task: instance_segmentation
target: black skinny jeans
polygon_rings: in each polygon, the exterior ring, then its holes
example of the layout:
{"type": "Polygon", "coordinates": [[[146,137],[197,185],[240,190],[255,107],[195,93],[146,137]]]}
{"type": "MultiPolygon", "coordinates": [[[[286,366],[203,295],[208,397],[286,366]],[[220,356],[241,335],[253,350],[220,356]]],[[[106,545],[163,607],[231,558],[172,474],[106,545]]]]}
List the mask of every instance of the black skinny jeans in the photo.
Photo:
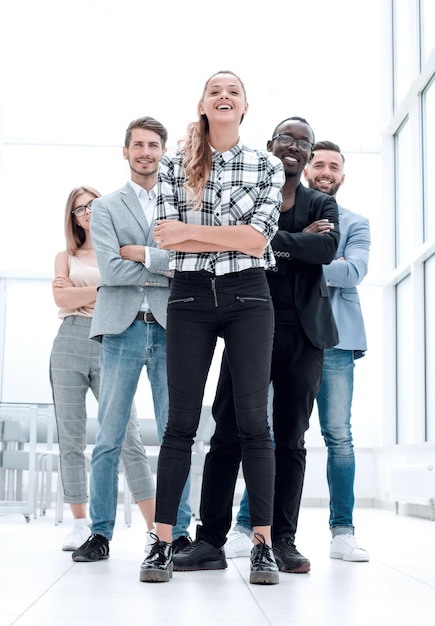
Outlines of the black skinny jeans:
{"type": "MultiPolygon", "coordinates": [[[[218,336],[223,336],[232,380],[236,421],[241,443],[243,464],[247,489],[251,502],[251,514],[254,525],[271,525],[272,521],[275,460],[267,418],[267,403],[274,324],[273,307],[264,269],[256,268],[218,276],[205,271],[175,273],[168,305],[168,318],[166,334],[169,399],[169,418],[159,457],[157,477],[156,510],[156,522],[175,525],[180,497],[190,468],[192,446],[199,422],[205,386],[218,336]]],[[[217,485],[213,483],[207,486],[211,497],[219,498],[217,485]]],[[[227,487],[234,491],[234,484],[227,487]]]]}
{"type": "MultiPolygon", "coordinates": [[[[296,532],[304,480],[306,456],[305,443],[305,433],[308,428],[314,401],[321,384],[323,361],[323,350],[314,347],[298,324],[276,323],[271,374],[274,390],[273,413],[273,424],[275,444],[276,468],[274,507],[272,534],[274,540],[284,537],[294,538],[296,532]]],[[[198,536],[218,546],[223,545],[231,525],[234,487],[230,491],[230,485],[235,485],[241,456],[241,449],[235,421],[231,372],[224,352],[216,396],[213,405],[213,415],[216,422],[216,429],[211,441],[211,447],[205,462],[200,514],[203,526],[198,527],[198,536]],[[213,494],[209,490],[209,484],[217,485],[213,494]]],[[[252,527],[253,522],[250,498],[248,493],[252,527]]]]}

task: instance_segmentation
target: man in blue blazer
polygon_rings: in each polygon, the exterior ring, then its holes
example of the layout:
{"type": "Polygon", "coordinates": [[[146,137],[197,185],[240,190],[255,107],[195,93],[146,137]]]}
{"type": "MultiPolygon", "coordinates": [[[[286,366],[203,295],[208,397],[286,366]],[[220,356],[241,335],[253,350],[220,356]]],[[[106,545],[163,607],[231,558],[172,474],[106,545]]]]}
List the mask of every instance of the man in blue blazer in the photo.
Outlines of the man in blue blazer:
{"type": "MultiPolygon", "coordinates": [[[[101,358],[101,381],[98,410],[99,429],[91,463],[90,496],[91,537],[72,554],[74,561],[95,561],[109,557],[109,542],[112,538],[115,522],[118,486],[118,468],[121,448],[127,428],[134,430],[139,443],[137,447],[138,465],[135,492],[141,494],[136,500],[150,531],[153,527],[155,508],[155,487],[152,475],[143,471],[143,460],[147,460],[140,436],[137,421],[130,419],[130,411],[142,370],[145,365],[152,392],[155,418],[160,442],[163,437],[168,417],[168,396],[166,366],[166,314],[170,283],[169,252],[157,248],[153,238],[157,192],[157,177],[160,158],[166,150],[167,131],[161,123],[149,116],[132,121],[126,131],[123,155],[130,165],[131,179],[122,189],[97,199],[92,206],[91,233],[101,277],[90,336],[102,343],[101,358]]],[[[174,535],[175,549],[178,541],[183,547],[187,543],[191,512],[188,500],[190,485],[187,481],[180,504],[174,535]]]]}
{"type": "MultiPolygon", "coordinates": [[[[340,341],[335,347],[325,349],[322,383],[317,399],[321,430],[328,450],[327,474],[330,496],[330,516],[329,520],[332,536],[329,557],[351,561],[369,561],[369,554],[360,545],[354,534],[353,518],[355,462],[351,429],[351,407],[352,403],[355,359],[363,356],[367,348],[364,324],[357,287],[367,274],[370,243],[370,231],[368,219],[339,206],[340,239],[335,261],[323,267],[340,341]]],[[[344,181],[344,158],[338,145],[327,140],[314,144],[312,156],[304,173],[310,187],[334,197],[344,181]]]]}

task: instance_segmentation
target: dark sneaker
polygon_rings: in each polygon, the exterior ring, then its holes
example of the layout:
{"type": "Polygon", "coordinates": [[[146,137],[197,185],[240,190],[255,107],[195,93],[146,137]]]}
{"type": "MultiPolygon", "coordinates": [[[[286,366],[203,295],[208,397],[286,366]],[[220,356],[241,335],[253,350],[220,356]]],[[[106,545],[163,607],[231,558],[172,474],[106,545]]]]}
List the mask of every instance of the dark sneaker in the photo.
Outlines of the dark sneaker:
{"type": "Polygon", "coordinates": [[[224,552],[222,548],[218,548],[203,540],[194,540],[187,545],[182,551],[175,554],[173,558],[175,571],[219,570],[228,568],[224,552]]]}
{"type": "Polygon", "coordinates": [[[251,552],[251,561],[250,578],[249,582],[252,584],[279,584],[279,571],[277,566],[272,548],[266,544],[264,536],[258,533],[253,536],[260,540],[260,543],[255,544],[251,552]]]}
{"type": "Polygon", "coordinates": [[[72,559],[76,562],[93,562],[109,558],[109,542],[107,538],[99,534],[93,534],[78,548],[72,553],[72,559]]]}
{"type": "Polygon", "coordinates": [[[177,539],[173,540],[172,544],[172,548],[173,554],[178,554],[176,553],[180,552],[186,548],[192,541],[190,537],[188,536],[179,536],[177,539]]]}
{"type": "Polygon", "coordinates": [[[310,561],[298,552],[294,543],[292,537],[284,537],[273,541],[273,550],[278,567],[280,571],[288,573],[308,573],[310,570],[310,561]]]}
{"type": "Polygon", "coordinates": [[[172,576],[173,567],[172,558],[172,545],[166,542],[160,541],[157,536],[153,534],[151,536],[154,542],[151,546],[150,551],[142,563],[140,571],[140,582],[168,582],[172,576]]]}

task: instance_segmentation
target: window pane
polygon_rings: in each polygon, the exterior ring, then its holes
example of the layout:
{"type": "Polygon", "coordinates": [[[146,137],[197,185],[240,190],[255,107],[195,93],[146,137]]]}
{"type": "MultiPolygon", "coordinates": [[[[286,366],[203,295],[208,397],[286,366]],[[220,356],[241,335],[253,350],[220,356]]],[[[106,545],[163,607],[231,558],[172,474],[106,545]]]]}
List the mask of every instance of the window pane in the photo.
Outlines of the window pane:
{"type": "Polygon", "coordinates": [[[414,354],[413,337],[412,329],[413,327],[411,300],[411,278],[409,276],[396,286],[396,314],[397,324],[396,331],[397,335],[396,342],[396,349],[397,359],[396,363],[397,383],[397,413],[398,443],[414,443],[414,410],[412,377],[409,375],[412,370],[412,360],[409,356],[414,354]]]}
{"type": "Polygon", "coordinates": [[[427,430],[427,441],[435,441],[435,326],[433,322],[435,318],[435,293],[434,289],[435,281],[435,255],[426,261],[425,266],[425,342],[426,364],[426,408],[427,430]]]}
{"type": "Polygon", "coordinates": [[[395,138],[395,191],[396,239],[396,266],[408,259],[413,249],[413,227],[414,221],[408,218],[416,211],[411,209],[415,203],[413,197],[413,172],[412,163],[410,163],[410,156],[412,153],[412,139],[409,121],[406,121],[399,130],[395,138]]]}
{"type": "Polygon", "coordinates": [[[412,42],[410,25],[411,4],[410,0],[395,0],[394,5],[394,21],[393,25],[394,39],[394,48],[393,52],[394,58],[394,106],[395,110],[407,91],[412,79],[412,59],[411,48],[412,42]]]}
{"type": "Polygon", "coordinates": [[[434,77],[427,88],[423,93],[423,127],[424,163],[424,208],[425,240],[435,237],[435,180],[434,176],[435,166],[435,79],[434,77]]]}
{"type": "Polygon", "coordinates": [[[428,58],[431,51],[435,46],[435,4],[433,0],[421,0],[421,20],[422,42],[422,57],[424,63],[428,58]]]}

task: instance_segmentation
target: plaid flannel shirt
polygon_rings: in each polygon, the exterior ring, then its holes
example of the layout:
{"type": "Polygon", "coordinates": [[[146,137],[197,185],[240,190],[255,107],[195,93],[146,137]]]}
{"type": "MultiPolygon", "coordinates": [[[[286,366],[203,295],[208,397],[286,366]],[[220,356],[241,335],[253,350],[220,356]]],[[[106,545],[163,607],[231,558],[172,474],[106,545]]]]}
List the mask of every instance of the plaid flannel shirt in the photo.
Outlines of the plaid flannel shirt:
{"type": "Polygon", "coordinates": [[[240,142],[229,151],[222,153],[213,150],[211,174],[203,193],[203,206],[201,210],[193,209],[183,186],[185,178],[182,166],[183,154],[178,153],[172,157],[165,155],[161,158],[159,172],[160,192],[157,202],[157,219],[176,219],[188,223],[217,226],[249,224],[263,234],[268,242],[263,258],[258,259],[237,251],[225,252],[195,253],[171,252],[170,270],[195,271],[204,270],[220,275],[257,267],[271,268],[276,264],[270,243],[278,228],[283,186],[285,178],[283,165],[279,159],[268,153],[248,148],[240,142]]]}

